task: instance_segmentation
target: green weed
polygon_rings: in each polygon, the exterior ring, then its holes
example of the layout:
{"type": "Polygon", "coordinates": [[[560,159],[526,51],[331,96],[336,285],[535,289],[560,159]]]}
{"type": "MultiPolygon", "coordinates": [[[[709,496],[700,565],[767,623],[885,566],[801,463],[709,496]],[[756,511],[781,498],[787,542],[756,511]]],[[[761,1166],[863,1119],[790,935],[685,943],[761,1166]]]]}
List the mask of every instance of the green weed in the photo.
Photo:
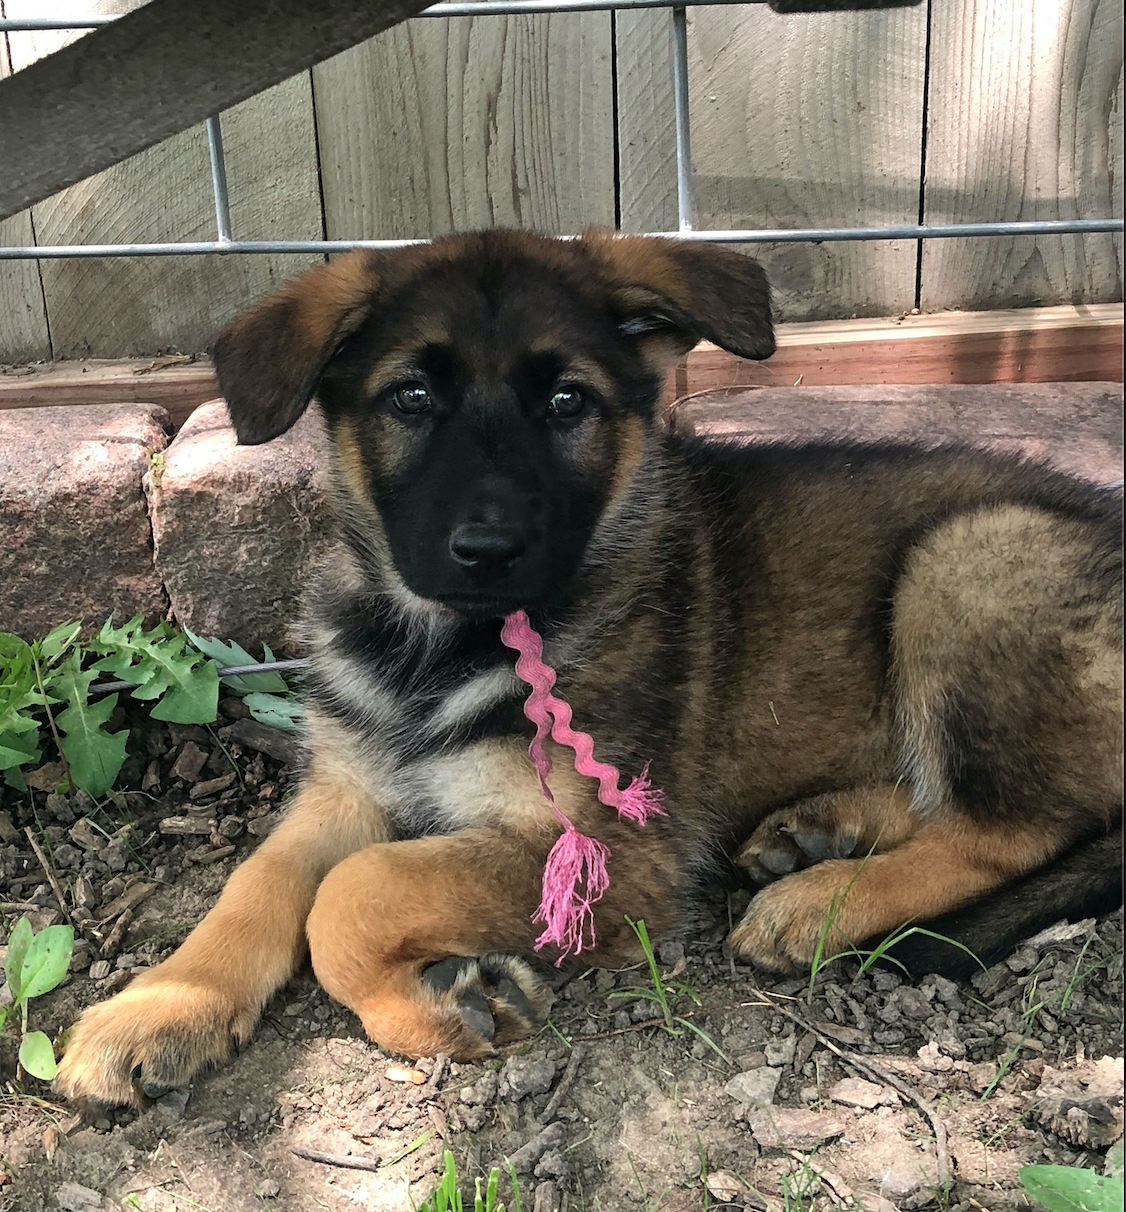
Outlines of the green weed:
{"type": "Polygon", "coordinates": [[[1121,1137],[1108,1152],[1103,1175],[1093,1169],[1051,1165],[1023,1166],[1018,1173],[1019,1180],[1030,1198],[1052,1212],[1118,1212],[1123,1207],[1124,1195],[1123,1172],[1123,1143],[1121,1137]]]}
{"type": "Polygon", "coordinates": [[[653,1004],[660,1013],[662,1029],[675,1036],[683,1036],[688,1030],[698,1037],[729,1066],[732,1062],[707,1033],[686,1018],[675,1012],[670,997],[686,997],[697,1006],[702,1005],[691,985],[682,982],[667,984],[661,976],[647,928],[643,919],[633,920],[627,915],[625,919],[637,937],[648,965],[652,984],[650,988],[635,986],[609,993],[609,999],[645,1000],[653,1004]]]}
{"type": "MultiPolygon", "coordinates": [[[[417,1212],[464,1212],[467,1206],[460,1191],[455,1159],[452,1153],[447,1149],[444,1153],[444,1172],[441,1182],[431,1195],[418,1207],[417,1212]]],[[[498,1200],[498,1193],[500,1174],[499,1168],[493,1167],[490,1172],[482,1192],[482,1178],[476,1178],[472,1212],[506,1212],[506,1205],[498,1200]]],[[[509,1165],[509,1170],[513,1191],[511,1212],[522,1212],[518,1180],[514,1169],[509,1165]]]]}
{"type": "Polygon", "coordinates": [[[68,970],[73,949],[74,931],[71,925],[48,926],[35,935],[27,917],[21,918],[10,934],[4,972],[13,998],[11,1005],[0,1007],[0,1030],[5,1029],[10,1019],[16,1019],[20,1036],[19,1063],[30,1075],[48,1081],[54,1078],[57,1067],[51,1040],[43,1031],[28,1031],[29,1005],[32,999],[48,992],[58,985],[68,970]]]}
{"type": "MultiPolygon", "coordinates": [[[[47,729],[63,770],[62,786],[70,792],[80,789],[98,800],[110,792],[126,759],[127,730],[109,731],[107,727],[118,703],[118,692],[100,694],[98,685],[108,679],[129,683],[128,693],[136,700],[150,703],[153,718],[181,724],[212,724],[216,719],[220,684],[244,699],[253,717],[274,726],[293,730],[303,710],[285,679],[278,673],[220,676],[219,667],[253,664],[255,660],[238,645],[200,638],[161,622],[146,631],[140,615],[118,628],[109,620],[89,643],[80,642],[81,623],[74,621],[59,626],[43,639],[31,644],[12,634],[0,632],[0,775],[9,786],[26,791],[23,772],[43,762],[43,727],[47,729]]],[[[273,659],[268,647],[264,647],[267,662],[273,659]]]]}

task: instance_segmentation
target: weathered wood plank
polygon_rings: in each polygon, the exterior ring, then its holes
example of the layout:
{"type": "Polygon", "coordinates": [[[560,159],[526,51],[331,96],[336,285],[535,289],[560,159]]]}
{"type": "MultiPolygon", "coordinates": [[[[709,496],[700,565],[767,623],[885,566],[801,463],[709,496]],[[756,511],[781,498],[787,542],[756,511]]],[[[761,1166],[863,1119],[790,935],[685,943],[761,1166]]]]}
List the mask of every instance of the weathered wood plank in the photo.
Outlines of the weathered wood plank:
{"type": "MultiPolygon", "coordinates": [[[[36,264],[31,262],[2,261],[0,265],[0,362],[18,362],[33,361],[50,357],[50,346],[42,288],[36,264]]],[[[35,242],[30,212],[24,211],[0,222],[0,245],[29,245],[35,242]]],[[[0,33],[0,81],[11,72],[7,35],[0,33]]],[[[4,14],[4,6],[0,1],[0,15],[4,14]]]]}
{"type": "Polygon", "coordinates": [[[160,359],[62,361],[0,373],[0,409],[127,403],[149,403],[163,406],[170,414],[174,427],[178,429],[197,406],[219,396],[219,389],[209,359],[201,358],[193,362],[171,362],[160,359]]]}
{"type": "MultiPolygon", "coordinates": [[[[916,222],[918,210],[926,25],[924,8],[780,17],[762,5],[689,9],[692,150],[695,174],[697,228],[846,226],[916,222]]],[[[618,16],[618,78],[626,83],[619,123],[622,223],[629,230],[675,229],[675,176],[672,135],[672,90],[666,14],[638,13],[618,16]]],[[[916,247],[912,241],[874,244],[772,245],[748,248],[771,272],[780,318],[794,320],[903,312],[914,306],[916,247]]]]}
{"type": "MultiPolygon", "coordinates": [[[[222,325],[261,294],[310,263],[313,257],[281,256],[122,258],[42,261],[40,266],[55,357],[132,357],[170,350],[204,350],[222,325]]],[[[215,239],[216,232],[206,135],[199,126],[163,142],[37,205],[33,211],[38,242],[69,244],[215,239]]],[[[243,238],[319,239],[322,231],[310,80],[304,73],[226,112],[222,118],[233,230],[243,238]]],[[[15,68],[58,48],[60,34],[11,34],[15,68]]],[[[5,0],[9,16],[27,16],[39,8],[34,0],[5,0]]],[[[68,15],[110,8],[90,0],[71,0],[68,15]]],[[[132,0],[116,0],[116,8],[127,7],[132,0]]]]}
{"type": "Polygon", "coordinates": [[[426,0],[230,0],[149,0],[138,11],[0,84],[0,159],[5,171],[0,180],[0,217],[7,217],[53,193],[197,123],[390,26],[425,6],[426,0]]]}
{"type": "MultiPolygon", "coordinates": [[[[615,15],[615,50],[620,96],[628,100],[618,108],[620,222],[623,230],[637,232],[678,230],[676,190],[675,124],[671,45],[672,29],[671,13],[666,10],[640,11],[624,11],[615,15]]],[[[699,226],[705,226],[701,215],[699,226]]]]}
{"type": "MultiPolygon", "coordinates": [[[[987,0],[951,0],[934,6],[925,204],[928,223],[1122,216],[1123,25],[1121,0],[1029,0],[1000,4],[987,0]]],[[[1098,234],[927,242],[922,261],[922,309],[1005,307],[1122,299],[1122,237],[1098,234]]]]}
{"type": "MultiPolygon", "coordinates": [[[[1123,380],[1123,305],[1106,304],[1080,308],[1066,306],[1035,310],[908,317],[904,320],[830,321],[779,325],[779,350],[768,362],[744,362],[703,341],[670,376],[665,398],[670,401],[695,393],[741,392],[744,387],[863,383],[1054,382],[1088,380],[1123,380]]],[[[210,361],[201,358],[189,364],[161,359],[61,362],[0,374],[0,409],[99,403],[146,402],[165,406],[177,428],[196,406],[219,395],[210,361]]]]}
{"type": "Polygon", "coordinates": [[[614,222],[613,109],[609,15],[602,13],[416,21],[401,25],[313,69],[327,229],[330,238],[407,238],[494,225],[509,225],[549,232],[576,231],[589,222],[614,222]]]}
{"type": "Polygon", "coordinates": [[[911,316],[892,319],[783,324],[777,327],[778,351],[764,363],[741,359],[703,341],[682,362],[676,373],[675,395],[748,385],[777,386],[840,384],[1121,381],[1123,377],[1123,305],[1100,304],[1088,306],[911,316]]]}

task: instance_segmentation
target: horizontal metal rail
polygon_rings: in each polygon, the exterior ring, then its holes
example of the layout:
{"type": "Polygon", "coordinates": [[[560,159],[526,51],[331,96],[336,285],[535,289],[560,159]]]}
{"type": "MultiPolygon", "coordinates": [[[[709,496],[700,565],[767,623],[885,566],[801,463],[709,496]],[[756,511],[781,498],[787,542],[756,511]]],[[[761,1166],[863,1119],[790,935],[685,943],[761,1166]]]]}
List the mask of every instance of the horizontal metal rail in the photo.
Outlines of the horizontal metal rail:
{"type": "MultiPolygon", "coordinates": [[[[1124,219],[1096,219],[1092,220],[1056,220],[861,228],[707,230],[695,229],[673,232],[653,232],[646,235],[711,243],[774,243],[902,240],[1110,233],[1124,231],[1124,219]]],[[[182,255],[327,254],[357,249],[390,250],[431,242],[421,239],[256,241],[225,240],[185,242],[93,245],[60,245],[0,247],[0,260],[29,259],[66,259],[90,257],[130,257],[182,255]]]]}
{"type": "MultiPolygon", "coordinates": [[[[717,0],[448,0],[421,11],[421,17],[488,16],[537,13],[672,8],[671,50],[675,120],[675,146],[678,231],[647,233],[709,243],[813,243],[1113,233],[1125,230],[1122,218],[1035,220],[928,225],[918,224],[885,227],[703,230],[694,228],[693,174],[690,148],[688,55],[686,7],[717,0]]],[[[425,239],[327,240],[238,240],[233,237],[220,118],[214,115],[206,124],[210,160],[217,238],[209,241],[180,241],[114,244],[0,246],[0,261],[192,255],[235,255],[324,254],[360,248],[387,250],[429,242],[425,239]]],[[[0,31],[94,28],[119,20],[119,16],[94,16],[75,20],[40,18],[0,20],[0,31]]],[[[718,0],[722,3],[737,3],[741,0],[718,0]]]]}
{"type": "MultiPolygon", "coordinates": [[[[295,673],[305,670],[310,662],[305,658],[287,659],[218,668],[217,673],[220,678],[259,673],[278,672],[290,672],[295,673]]],[[[137,688],[140,684],[125,680],[118,680],[91,685],[88,694],[93,697],[137,688]]]]}
{"type": "MultiPolygon", "coordinates": [[[[409,19],[476,16],[529,15],[562,12],[583,12],[640,9],[654,9],[689,6],[764,3],[768,0],[455,0],[432,5],[409,19]]],[[[0,18],[0,32],[22,32],[61,31],[71,29],[95,29],[117,22],[124,15],[92,15],[87,17],[70,19],[56,18],[0,18]]]]}

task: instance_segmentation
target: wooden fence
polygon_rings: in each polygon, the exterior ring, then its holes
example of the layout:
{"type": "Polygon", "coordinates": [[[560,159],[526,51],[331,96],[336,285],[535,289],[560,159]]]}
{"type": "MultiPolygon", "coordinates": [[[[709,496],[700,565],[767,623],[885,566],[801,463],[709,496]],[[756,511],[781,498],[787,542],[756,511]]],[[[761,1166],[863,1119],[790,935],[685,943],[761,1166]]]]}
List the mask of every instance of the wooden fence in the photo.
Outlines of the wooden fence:
{"type": "MultiPolygon", "coordinates": [[[[688,10],[697,227],[845,226],[1118,216],[1123,213],[1123,0],[933,0],[908,9],[780,17],[761,4],[688,10]]],[[[233,228],[239,239],[421,237],[497,223],[565,233],[595,222],[637,231],[676,227],[669,12],[654,10],[410,21],[223,114],[233,228]]],[[[1112,302],[1122,298],[1122,236],[1066,236],[893,242],[756,246],[775,284],[781,319],[803,320],[1051,304],[1112,302]]],[[[237,310],[314,258],[262,255],[0,262],[0,361],[149,355],[172,350],[199,351],[237,310]]],[[[215,237],[205,133],[185,132],[0,224],[0,244],[104,243],[215,237]]],[[[137,0],[1,0],[5,17],[124,12],[137,0]]],[[[0,73],[18,69],[75,35],[11,33],[0,55],[0,73]]]]}

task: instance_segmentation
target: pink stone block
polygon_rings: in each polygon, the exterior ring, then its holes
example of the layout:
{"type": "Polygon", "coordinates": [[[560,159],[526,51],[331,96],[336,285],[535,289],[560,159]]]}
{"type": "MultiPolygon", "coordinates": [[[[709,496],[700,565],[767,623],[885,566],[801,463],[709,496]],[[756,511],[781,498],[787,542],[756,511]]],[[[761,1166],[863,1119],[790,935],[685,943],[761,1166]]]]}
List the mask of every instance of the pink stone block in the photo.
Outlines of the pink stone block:
{"type": "Polygon", "coordinates": [[[139,404],[0,409],[0,631],[13,631],[31,640],[69,619],[81,618],[92,632],[111,614],[120,622],[140,612],[155,621],[167,604],[154,562],[151,529],[142,480],[153,454],[165,450],[169,417],[162,407],[139,404]]]}
{"type": "Polygon", "coordinates": [[[175,618],[200,635],[237,641],[248,646],[267,642],[278,651],[293,650],[288,636],[312,567],[329,534],[325,440],[321,418],[314,407],[286,434],[262,446],[238,446],[222,399],[199,406],[167,449],[160,479],[149,477],[157,568],[164,581],[175,618]]]}
{"type": "Polygon", "coordinates": [[[1123,472],[1123,387],[1121,383],[1076,382],[1072,383],[935,386],[905,385],[724,389],[696,394],[673,406],[674,422],[677,431],[750,442],[821,441],[837,438],[862,441],[958,442],[1024,454],[1100,484],[1122,479],[1123,472]]]}

